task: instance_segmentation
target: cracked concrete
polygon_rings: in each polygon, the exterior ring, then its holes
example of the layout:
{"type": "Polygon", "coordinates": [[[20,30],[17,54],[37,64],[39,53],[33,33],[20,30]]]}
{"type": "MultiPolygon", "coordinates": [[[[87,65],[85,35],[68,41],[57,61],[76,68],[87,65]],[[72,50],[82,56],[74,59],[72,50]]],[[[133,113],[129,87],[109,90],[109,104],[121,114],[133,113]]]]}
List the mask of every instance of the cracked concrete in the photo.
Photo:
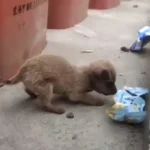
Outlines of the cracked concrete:
{"type": "MultiPolygon", "coordinates": [[[[142,146],[143,130],[141,126],[131,126],[112,122],[105,114],[105,109],[110,105],[108,99],[106,105],[102,107],[93,107],[81,105],[74,105],[67,103],[63,104],[63,107],[66,108],[66,113],[73,112],[75,117],[72,119],[67,119],[65,115],[57,115],[41,111],[37,109],[33,101],[32,102],[24,92],[21,84],[14,86],[6,86],[0,89],[0,150],[71,150],[120,150],[141,150],[142,146]]],[[[75,31],[75,27],[64,30],[47,30],[47,45],[43,52],[44,53],[50,53],[63,56],[74,64],[80,65],[98,59],[109,59],[116,67],[118,73],[117,80],[118,89],[124,86],[124,85],[150,87],[149,79],[150,71],[149,62],[150,50],[148,50],[149,44],[144,53],[139,54],[120,52],[120,46],[130,46],[136,38],[138,30],[145,25],[149,25],[149,4],[148,0],[124,0],[119,7],[104,11],[100,11],[90,10],[88,18],[79,25],[88,28],[96,33],[95,37],[89,38],[75,31]],[[82,50],[92,50],[92,53],[81,53],[82,50]],[[138,8],[133,8],[133,5],[138,5],[138,8]]],[[[94,93],[96,97],[100,95],[94,93]]]]}

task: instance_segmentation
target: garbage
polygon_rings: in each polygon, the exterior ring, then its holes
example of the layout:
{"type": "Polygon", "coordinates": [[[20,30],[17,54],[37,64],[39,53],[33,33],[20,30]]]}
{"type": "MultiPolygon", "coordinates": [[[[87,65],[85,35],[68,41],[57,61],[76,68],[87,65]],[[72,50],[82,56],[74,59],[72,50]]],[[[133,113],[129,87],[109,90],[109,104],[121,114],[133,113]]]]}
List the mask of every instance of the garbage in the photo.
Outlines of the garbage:
{"type": "Polygon", "coordinates": [[[149,42],[150,42],[150,27],[148,26],[146,26],[144,27],[138,31],[138,38],[137,39],[130,48],[131,51],[133,52],[137,52],[141,51],[144,46],[149,42]]]}
{"type": "Polygon", "coordinates": [[[146,118],[146,112],[145,108],[146,104],[146,97],[148,93],[149,95],[149,90],[144,88],[136,87],[135,88],[129,87],[124,87],[123,89],[119,90],[118,91],[115,96],[114,99],[115,103],[112,107],[107,109],[106,112],[107,115],[112,119],[116,121],[130,123],[139,123],[143,122],[146,118]]]}
{"type": "Polygon", "coordinates": [[[93,53],[93,50],[82,50],[81,53],[93,53]]]}

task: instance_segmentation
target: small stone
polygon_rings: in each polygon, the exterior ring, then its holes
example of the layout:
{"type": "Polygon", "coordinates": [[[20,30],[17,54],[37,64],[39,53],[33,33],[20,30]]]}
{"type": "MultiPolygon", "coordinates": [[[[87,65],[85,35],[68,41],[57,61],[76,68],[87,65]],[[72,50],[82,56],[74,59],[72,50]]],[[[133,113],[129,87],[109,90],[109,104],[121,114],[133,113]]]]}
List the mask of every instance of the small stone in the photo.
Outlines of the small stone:
{"type": "Polygon", "coordinates": [[[74,114],[71,112],[70,112],[65,116],[70,119],[74,118],[74,114]]]}
{"type": "Polygon", "coordinates": [[[72,136],[72,140],[76,140],[77,139],[77,135],[76,134],[72,136]]]}
{"type": "Polygon", "coordinates": [[[138,8],[138,5],[133,5],[133,8],[138,8]]]}
{"type": "Polygon", "coordinates": [[[121,47],[121,51],[125,52],[129,52],[130,51],[129,48],[125,47],[121,47]]]}
{"type": "Polygon", "coordinates": [[[133,143],[129,143],[131,144],[129,145],[133,147],[135,145],[133,143]]]}
{"type": "Polygon", "coordinates": [[[146,72],[141,72],[141,74],[146,74],[146,72]]]}

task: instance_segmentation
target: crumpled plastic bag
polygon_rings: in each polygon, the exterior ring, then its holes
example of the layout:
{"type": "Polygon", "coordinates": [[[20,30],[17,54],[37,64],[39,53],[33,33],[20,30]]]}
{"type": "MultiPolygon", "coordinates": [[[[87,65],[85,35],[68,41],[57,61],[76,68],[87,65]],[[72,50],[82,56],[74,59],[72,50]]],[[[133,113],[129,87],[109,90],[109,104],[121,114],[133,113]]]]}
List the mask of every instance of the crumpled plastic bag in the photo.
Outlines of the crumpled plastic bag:
{"type": "Polygon", "coordinates": [[[144,26],[143,28],[138,31],[138,37],[136,41],[134,42],[130,49],[132,52],[137,52],[141,51],[146,44],[150,42],[150,26],[144,26]]]}
{"type": "Polygon", "coordinates": [[[140,123],[144,121],[146,117],[146,112],[145,108],[146,102],[145,103],[146,97],[146,95],[149,94],[149,90],[144,88],[136,87],[135,88],[129,87],[125,87],[121,90],[120,91],[119,89],[114,98],[115,103],[112,107],[107,109],[106,112],[107,115],[112,119],[116,121],[124,122],[129,123],[140,123]]]}

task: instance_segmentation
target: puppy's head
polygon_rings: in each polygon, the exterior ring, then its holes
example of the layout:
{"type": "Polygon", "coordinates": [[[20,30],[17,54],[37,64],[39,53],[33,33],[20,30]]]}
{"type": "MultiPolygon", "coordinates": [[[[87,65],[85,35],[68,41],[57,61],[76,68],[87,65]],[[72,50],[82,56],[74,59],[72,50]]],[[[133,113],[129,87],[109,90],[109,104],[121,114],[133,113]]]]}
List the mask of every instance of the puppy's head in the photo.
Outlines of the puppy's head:
{"type": "Polygon", "coordinates": [[[101,61],[98,61],[91,63],[90,68],[90,72],[91,76],[90,74],[91,83],[93,90],[94,90],[99,93],[101,93],[105,95],[112,95],[116,93],[117,91],[116,84],[115,86],[116,77],[116,73],[115,69],[112,64],[108,61],[104,61],[100,60],[101,61]]]}

